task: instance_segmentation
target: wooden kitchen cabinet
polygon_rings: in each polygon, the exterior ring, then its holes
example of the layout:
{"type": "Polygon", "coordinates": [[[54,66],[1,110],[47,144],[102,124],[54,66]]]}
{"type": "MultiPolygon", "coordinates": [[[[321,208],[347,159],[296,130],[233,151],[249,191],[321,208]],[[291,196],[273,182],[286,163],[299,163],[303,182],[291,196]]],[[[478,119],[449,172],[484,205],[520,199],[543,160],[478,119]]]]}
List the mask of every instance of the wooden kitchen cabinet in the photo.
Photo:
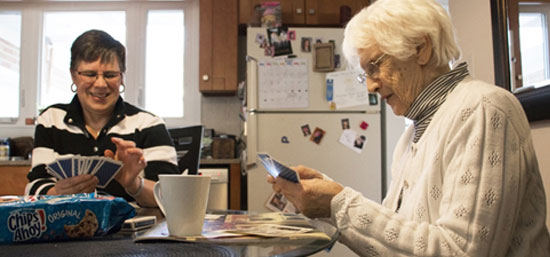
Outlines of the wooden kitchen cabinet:
{"type": "Polygon", "coordinates": [[[24,195],[25,186],[28,182],[27,175],[32,167],[25,164],[26,165],[4,165],[0,164],[0,176],[2,176],[2,179],[0,179],[0,196],[7,195],[24,195]]]}
{"type": "Polygon", "coordinates": [[[199,70],[199,88],[200,92],[206,95],[212,94],[229,95],[234,95],[237,90],[237,56],[238,46],[237,42],[238,32],[238,0],[225,0],[221,1],[209,0],[200,0],[200,7],[199,70]]]}
{"type": "MultiPolygon", "coordinates": [[[[346,6],[350,8],[350,15],[352,16],[371,3],[369,0],[280,0],[281,5],[282,21],[284,25],[308,25],[331,26],[342,26],[340,17],[341,7],[346,6]]],[[[251,22],[254,16],[254,10],[255,6],[259,5],[263,2],[270,2],[270,0],[239,0],[239,23],[244,24],[251,22]]]]}

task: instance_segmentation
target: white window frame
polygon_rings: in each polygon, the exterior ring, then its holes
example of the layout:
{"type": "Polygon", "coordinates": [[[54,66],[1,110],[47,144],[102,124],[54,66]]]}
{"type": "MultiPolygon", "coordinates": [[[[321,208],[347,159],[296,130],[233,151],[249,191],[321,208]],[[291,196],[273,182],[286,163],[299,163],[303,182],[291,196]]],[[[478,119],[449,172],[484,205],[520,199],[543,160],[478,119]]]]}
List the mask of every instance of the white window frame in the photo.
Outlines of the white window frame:
{"type": "MultiPolygon", "coordinates": [[[[550,4],[546,3],[542,4],[534,4],[522,3],[520,2],[518,6],[518,13],[533,13],[544,14],[545,18],[546,32],[546,48],[543,54],[546,61],[546,64],[544,72],[547,77],[550,73],[550,15],[550,4]]],[[[548,85],[549,80],[544,80],[546,81],[541,81],[531,86],[538,87],[548,85]]],[[[531,85],[523,85],[524,88],[531,85]]]]}
{"type": "MultiPolygon", "coordinates": [[[[175,1],[71,1],[36,1],[28,0],[21,2],[8,2],[0,1],[0,11],[21,11],[22,25],[20,67],[20,115],[15,123],[8,124],[4,123],[0,124],[0,137],[33,136],[35,126],[25,125],[25,118],[34,118],[38,115],[37,108],[38,91],[40,80],[40,72],[43,24],[43,13],[54,11],[85,11],[118,10],[126,11],[126,20],[127,32],[125,45],[127,52],[125,82],[126,88],[124,100],[137,106],[143,107],[145,101],[143,96],[145,79],[145,40],[146,26],[147,10],[161,10],[175,8],[184,9],[185,28],[184,71],[184,118],[164,118],[168,127],[179,127],[201,124],[201,96],[198,85],[199,36],[199,0],[175,1]]],[[[66,90],[70,90],[69,85],[66,90]]]]}

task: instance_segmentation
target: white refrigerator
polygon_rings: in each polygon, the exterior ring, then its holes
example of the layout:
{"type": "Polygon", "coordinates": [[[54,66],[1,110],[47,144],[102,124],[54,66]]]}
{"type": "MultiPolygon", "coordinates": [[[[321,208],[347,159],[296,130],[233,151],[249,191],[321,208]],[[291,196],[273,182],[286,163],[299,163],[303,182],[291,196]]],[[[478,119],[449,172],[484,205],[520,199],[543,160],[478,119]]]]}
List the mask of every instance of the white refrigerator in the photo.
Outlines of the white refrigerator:
{"type": "MultiPolygon", "coordinates": [[[[296,57],[287,61],[305,62],[296,69],[301,69],[300,82],[307,85],[296,86],[287,92],[288,98],[279,99],[282,104],[265,104],[270,97],[280,98],[275,89],[266,94],[266,77],[275,75],[282,76],[286,79],[296,75],[292,69],[263,69],[263,65],[274,60],[285,61],[276,57],[266,56],[265,48],[261,48],[261,40],[268,35],[265,28],[248,28],[247,36],[247,63],[245,136],[247,145],[246,150],[248,205],[248,210],[261,212],[270,211],[264,206],[272,192],[271,186],[266,182],[266,172],[257,159],[257,152],[266,152],[283,163],[290,165],[302,164],[321,171],[339,183],[353,188],[372,200],[380,202],[383,194],[382,131],[382,120],[380,104],[374,102],[347,108],[331,108],[327,96],[326,72],[313,72],[313,53],[301,51],[302,38],[309,38],[313,41],[319,40],[325,43],[333,40],[335,47],[335,54],[341,55],[341,67],[335,71],[343,71],[346,65],[341,54],[343,28],[288,28],[288,32],[295,40],[290,40],[293,52],[296,57]],[[339,142],[343,131],[342,119],[348,119],[350,129],[358,136],[363,135],[366,140],[359,152],[339,142]],[[305,136],[302,129],[303,125],[308,125],[312,133],[317,127],[326,132],[319,143],[312,141],[311,135],[305,136]]],[[[365,84],[361,85],[354,79],[355,86],[360,87],[366,92],[365,84]]],[[[273,86],[285,86],[278,84],[273,86]]]]}

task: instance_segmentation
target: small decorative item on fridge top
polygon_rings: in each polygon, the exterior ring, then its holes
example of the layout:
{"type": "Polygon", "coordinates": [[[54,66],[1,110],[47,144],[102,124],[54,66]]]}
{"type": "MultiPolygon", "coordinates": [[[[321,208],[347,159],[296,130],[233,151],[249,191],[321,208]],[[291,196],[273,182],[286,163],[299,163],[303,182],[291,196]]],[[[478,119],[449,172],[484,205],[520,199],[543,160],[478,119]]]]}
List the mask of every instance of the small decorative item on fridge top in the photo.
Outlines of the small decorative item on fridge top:
{"type": "Polygon", "coordinates": [[[263,2],[261,8],[263,11],[262,15],[261,20],[262,27],[266,27],[269,28],[274,27],[278,27],[282,25],[281,12],[280,3],[278,2],[263,2]]]}

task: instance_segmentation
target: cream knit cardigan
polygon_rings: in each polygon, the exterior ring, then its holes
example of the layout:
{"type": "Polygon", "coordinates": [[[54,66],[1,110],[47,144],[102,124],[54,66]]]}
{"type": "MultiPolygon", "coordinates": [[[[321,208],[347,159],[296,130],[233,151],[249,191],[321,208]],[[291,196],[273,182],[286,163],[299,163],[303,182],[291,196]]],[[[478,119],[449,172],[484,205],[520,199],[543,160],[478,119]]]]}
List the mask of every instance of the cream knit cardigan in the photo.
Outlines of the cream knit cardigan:
{"type": "Polygon", "coordinates": [[[411,143],[414,132],[413,126],[409,127],[400,139],[393,156],[391,185],[382,205],[370,200],[348,187],[334,197],[331,203],[331,220],[341,232],[340,241],[362,256],[508,256],[537,257],[550,256],[550,238],[545,224],[546,214],[545,195],[531,138],[529,125],[521,106],[513,95],[499,87],[466,77],[448,96],[446,101],[435,114],[428,128],[417,143],[411,143]],[[402,203],[398,213],[395,212],[401,190],[403,190],[402,203]]]}

